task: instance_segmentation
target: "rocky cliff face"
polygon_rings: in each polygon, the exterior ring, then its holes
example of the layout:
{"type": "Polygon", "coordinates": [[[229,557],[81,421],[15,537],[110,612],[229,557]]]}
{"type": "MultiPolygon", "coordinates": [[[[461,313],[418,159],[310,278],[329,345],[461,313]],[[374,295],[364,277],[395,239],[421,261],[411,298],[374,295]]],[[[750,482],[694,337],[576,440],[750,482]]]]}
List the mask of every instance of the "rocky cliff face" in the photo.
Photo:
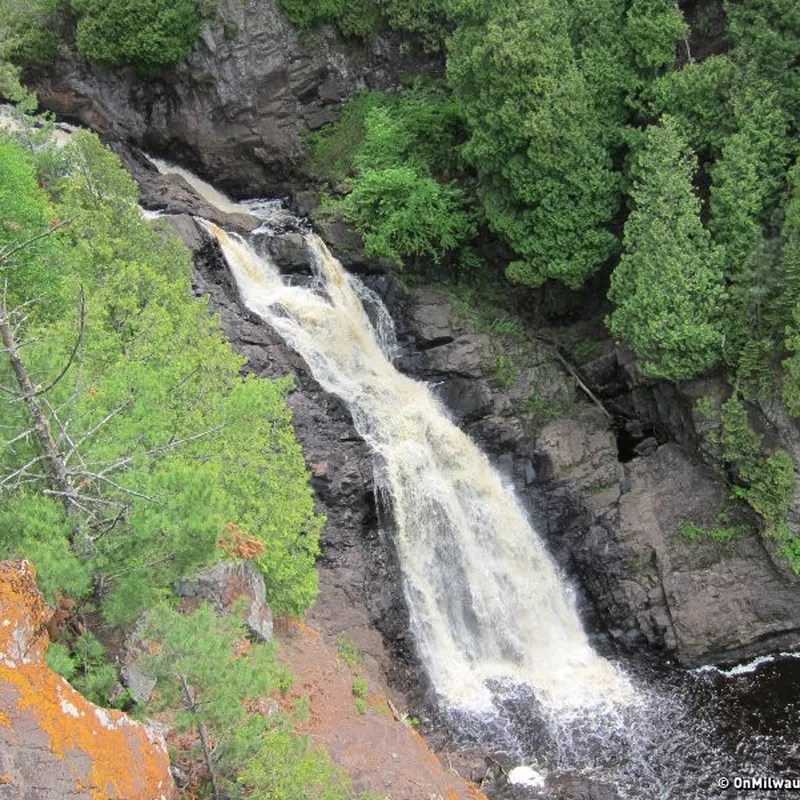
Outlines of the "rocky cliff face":
{"type": "MultiPolygon", "coordinates": [[[[308,620],[333,642],[341,632],[360,649],[369,670],[385,677],[398,693],[393,698],[399,707],[423,698],[427,682],[417,663],[408,629],[408,615],[403,596],[400,572],[391,542],[382,534],[374,491],[371,455],[355,430],[349,413],[338,399],[325,393],[312,377],[301,358],[288,348],[277,334],[241,307],[228,270],[217,244],[209,242],[189,217],[172,218],[173,225],[195,249],[195,291],[210,295],[220,317],[221,324],[236,350],[248,358],[248,368],[258,375],[271,378],[293,374],[297,386],[287,400],[293,412],[293,423],[311,473],[318,509],[328,520],[323,532],[319,598],[308,620]]],[[[290,233],[283,242],[293,241],[290,233]]]]}
{"type": "Polygon", "coordinates": [[[123,713],[98,707],[87,701],[45,664],[48,641],[46,625],[51,615],[35,585],[35,571],[28,562],[1,562],[0,567],[0,796],[41,800],[170,800],[175,794],[166,747],[160,736],[143,724],[133,721],[123,713]]]}
{"type": "Polygon", "coordinates": [[[421,56],[395,35],[377,35],[366,42],[342,39],[331,27],[302,33],[283,16],[274,0],[251,2],[221,0],[215,23],[205,26],[189,59],[155,78],[140,77],[131,69],[106,69],[90,66],[69,48],[63,47],[56,63],[44,74],[28,76],[43,106],[109,136],[139,145],[146,151],[175,158],[228,190],[244,196],[279,193],[293,174],[305,134],[336,118],[342,103],[360,90],[393,88],[402,74],[440,69],[439,58],[421,56]]]}

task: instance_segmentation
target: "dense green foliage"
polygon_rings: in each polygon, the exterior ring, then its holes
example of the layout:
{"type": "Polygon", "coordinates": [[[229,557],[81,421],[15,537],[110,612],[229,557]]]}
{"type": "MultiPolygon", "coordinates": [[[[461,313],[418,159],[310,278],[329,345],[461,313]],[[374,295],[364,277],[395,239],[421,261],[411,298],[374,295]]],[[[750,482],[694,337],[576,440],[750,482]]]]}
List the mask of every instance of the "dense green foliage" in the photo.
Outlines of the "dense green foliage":
{"type": "Polygon", "coordinates": [[[370,0],[279,0],[279,6],[293,23],[302,28],[308,28],[319,23],[335,23],[344,36],[351,37],[365,37],[375,32],[379,23],[379,10],[370,0]]]}
{"type": "MultiPolygon", "coordinates": [[[[136,188],[117,160],[95,137],[80,133],[57,157],[61,164],[43,190],[35,162],[52,164],[53,151],[32,154],[11,141],[0,142],[0,247],[10,248],[48,230],[55,220],[69,221],[56,233],[25,246],[4,265],[10,308],[28,303],[29,316],[18,324],[25,367],[41,387],[64,375],[42,396],[51,429],[76,484],[77,508],[66,509],[42,463],[38,438],[25,433],[31,426],[27,406],[14,397],[0,398],[0,424],[7,442],[2,461],[0,519],[3,558],[25,556],[36,562],[46,594],[84,596],[92,585],[99,587],[105,615],[114,622],[127,620],[168,592],[176,579],[213,558],[231,523],[264,545],[256,559],[267,580],[269,598],[275,609],[297,612],[309,606],[316,594],[315,558],[322,519],[316,518],[302,455],[295,441],[284,397],[288,384],[240,377],[243,359],[233,354],[203,301],[190,298],[190,255],[166,226],[145,221],[138,209],[136,188]],[[80,336],[80,293],[85,297],[83,332],[80,336]]],[[[13,387],[15,379],[7,359],[0,362],[0,385],[13,387]]]]}
{"type": "MultiPolygon", "coordinates": [[[[247,704],[268,698],[279,690],[286,690],[291,683],[288,673],[274,659],[274,646],[247,642],[245,628],[231,616],[217,617],[210,606],[202,604],[193,614],[183,615],[166,607],[159,607],[151,612],[142,634],[150,643],[153,654],[142,658],[140,666],[157,679],[152,709],[180,709],[173,719],[177,731],[194,730],[213,742],[213,749],[207,756],[223,797],[231,799],[344,800],[353,796],[347,782],[324,753],[312,748],[307,740],[292,734],[292,720],[279,710],[266,714],[250,711],[247,704]]],[[[198,756],[202,754],[183,752],[178,757],[198,756]]]]}
{"type": "Polygon", "coordinates": [[[564,8],[550,0],[537,0],[523,4],[495,3],[471,4],[451,42],[447,74],[462,105],[471,134],[463,153],[474,164],[480,181],[478,192],[491,228],[503,235],[520,258],[510,264],[506,273],[514,281],[534,286],[553,276],[576,288],[612,254],[615,238],[604,227],[616,213],[618,184],[609,153],[603,140],[602,125],[589,85],[577,65],[564,8]]]}
{"type": "MultiPolygon", "coordinates": [[[[800,7],[792,0],[740,0],[724,3],[727,36],[704,41],[701,22],[691,35],[678,5],[667,0],[456,0],[423,4],[420,25],[431,19],[447,35],[447,84],[437,101],[448,113],[414,128],[419,109],[413,93],[356,100],[337,125],[316,140],[311,164],[316,175],[353,184],[349,198],[324,205],[348,216],[365,236],[368,251],[410,264],[423,260],[461,265],[442,274],[482,289],[504,278],[523,287],[545,287],[528,299],[539,308],[554,280],[577,290],[591,277],[594,290],[606,283],[612,308],[606,319],[612,333],[634,351],[640,371],[653,379],[686,380],[721,366],[743,401],[767,400],[781,391],[791,413],[800,416],[800,125],[800,7]],[[446,239],[448,214],[456,231],[465,210],[483,236],[446,239]],[[457,203],[445,202],[453,186],[462,194],[457,203]],[[419,142],[436,144],[422,156],[419,142]]],[[[761,516],[768,531],[780,530],[792,481],[788,455],[767,451],[759,440],[750,460],[724,460],[738,495],[761,516]]],[[[518,294],[514,307],[525,306],[525,294],[518,294]]]]}
{"type": "Polygon", "coordinates": [[[417,87],[396,99],[373,94],[363,95],[348,111],[342,123],[317,138],[311,171],[332,182],[349,176],[353,178],[352,190],[347,197],[331,204],[331,208],[353,222],[363,235],[367,254],[388,258],[399,266],[405,258],[424,257],[437,262],[472,238],[477,228],[464,191],[453,183],[456,164],[453,149],[462,128],[457,104],[435,89],[417,87]]]}
{"type": "Polygon", "coordinates": [[[59,36],[59,12],[63,6],[61,0],[0,0],[0,61],[7,61],[24,65],[40,65],[49,62],[54,56],[59,36]]]}
{"type": "Polygon", "coordinates": [[[77,46],[82,55],[94,62],[112,65],[130,64],[148,72],[184,59],[188,54],[199,32],[199,13],[195,0],[71,0],[71,8],[78,17],[77,32],[77,46]]]}
{"type": "Polygon", "coordinates": [[[609,322],[612,332],[628,341],[642,358],[641,367],[646,375],[673,380],[688,379],[710,368],[719,358],[722,341],[720,319],[723,296],[722,271],[719,256],[700,220],[700,203],[693,191],[692,180],[695,165],[676,123],[670,118],[665,118],[663,125],[647,128],[644,145],[632,168],[633,186],[631,190],[633,208],[625,226],[624,252],[612,276],[609,296],[616,306],[609,322]]]}
{"type": "Polygon", "coordinates": [[[79,52],[93,62],[105,65],[132,65],[144,73],[152,73],[187,57],[199,33],[201,21],[215,18],[217,0],[0,0],[0,96],[17,103],[19,89],[18,76],[20,67],[45,65],[53,61],[59,42],[72,39],[68,32],[75,26],[75,43],[79,52]]]}
{"type": "Polygon", "coordinates": [[[279,7],[294,24],[305,29],[321,23],[334,24],[345,37],[368,37],[386,25],[401,30],[419,34],[423,45],[426,49],[435,50],[441,47],[446,27],[445,0],[279,0],[279,7]]]}

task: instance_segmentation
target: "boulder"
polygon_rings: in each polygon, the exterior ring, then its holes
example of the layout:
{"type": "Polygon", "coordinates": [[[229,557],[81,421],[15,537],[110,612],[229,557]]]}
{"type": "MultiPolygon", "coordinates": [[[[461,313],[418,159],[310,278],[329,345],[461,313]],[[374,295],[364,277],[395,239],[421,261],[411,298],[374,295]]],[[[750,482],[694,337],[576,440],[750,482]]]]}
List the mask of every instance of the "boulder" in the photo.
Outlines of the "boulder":
{"type": "Polygon", "coordinates": [[[244,599],[245,607],[243,620],[252,634],[261,641],[270,641],[273,633],[273,623],[271,611],[266,601],[266,589],[263,576],[251,562],[245,560],[238,562],[224,561],[199,571],[193,580],[181,582],[175,590],[178,595],[192,602],[198,603],[205,600],[210,603],[219,614],[232,612],[238,602],[244,599]]]}
{"type": "Polygon", "coordinates": [[[489,337],[484,334],[466,334],[425,352],[427,371],[432,374],[455,375],[467,378],[480,378],[490,372],[493,363],[492,350],[489,337]]]}
{"type": "Polygon", "coordinates": [[[471,422],[480,418],[491,412],[493,405],[493,395],[486,382],[454,377],[443,381],[434,387],[434,391],[449,411],[453,419],[459,424],[471,422]]]}
{"type": "Polygon", "coordinates": [[[454,337],[454,327],[449,300],[446,295],[441,292],[426,288],[415,288],[410,294],[410,309],[407,322],[411,333],[415,338],[418,347],[423,350],[452,342],[454,337]]]}
{"type": "Polygon", "coordinates": [[[28,562],[1,562],[0,567],[0,783],[3,797],[43,800],[71,800],[105,798],[109,800],[169,800],[176,795],[165,742],[154,730],[120,712],[99,707],[89,702],[46,665],[45,656],[49,641],[45,628],[51,614],[36,587],[34,567],[28,562]]]}

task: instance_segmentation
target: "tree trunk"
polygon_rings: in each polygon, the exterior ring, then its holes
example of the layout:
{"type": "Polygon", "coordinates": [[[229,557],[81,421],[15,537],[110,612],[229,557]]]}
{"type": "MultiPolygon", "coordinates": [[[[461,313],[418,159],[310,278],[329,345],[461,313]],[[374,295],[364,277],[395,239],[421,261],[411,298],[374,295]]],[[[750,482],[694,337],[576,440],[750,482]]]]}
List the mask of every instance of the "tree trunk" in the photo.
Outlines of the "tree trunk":
{"type": "Polygon", "coordinates": [[[185,676],[181,675],[179,677],[183,691],[184,701],[187,707],[195,716],[197,720],[197,726],[204,758],[209,772],[214,800],[222,800],[222,796],[218,784],[207,733],[205,726],[197,714],[197,704],[194,696],[185,676]]]}
{"type": "Polygon", "coordinates": [[[41,405],[37,399],[37,392],[21,359],[19,352],[19,345],[14,336],[8,314],[5,309],[0,308],[0,334],[14,372],[21,396],[28,409],[34,424],[35,431],[41,445],[55,483],[61,495],[68,515],[77,511],[74,486],[72,486],[66,464],[53,437],[48,419],[41,405]]]}

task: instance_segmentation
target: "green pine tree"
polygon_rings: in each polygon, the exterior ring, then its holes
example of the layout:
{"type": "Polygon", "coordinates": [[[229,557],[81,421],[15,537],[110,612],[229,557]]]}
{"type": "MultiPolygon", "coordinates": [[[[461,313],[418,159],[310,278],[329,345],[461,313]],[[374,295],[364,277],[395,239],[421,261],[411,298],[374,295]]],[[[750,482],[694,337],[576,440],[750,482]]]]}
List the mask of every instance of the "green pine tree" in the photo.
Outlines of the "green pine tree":
{"type": "Polygon", "coordinates": [[[610,325],[612,332],[628,341],[641,360],[641,371],[648,376],[676,380],[689,379],[713,366],[719,359],[722,340],[720,324],[723,296],[722,272],[719,254],[711,245],[710,236],[701,223],[700,203],[691,185],[696,163],[675,121],[667,116],[659,126],[650,126],[646,132],[642,149],[637,155],[632,171],[634,183],[631,193],[633,207],[624,229],[625,250],[612,276],[609,297],[614,304],[610,325]]]}

